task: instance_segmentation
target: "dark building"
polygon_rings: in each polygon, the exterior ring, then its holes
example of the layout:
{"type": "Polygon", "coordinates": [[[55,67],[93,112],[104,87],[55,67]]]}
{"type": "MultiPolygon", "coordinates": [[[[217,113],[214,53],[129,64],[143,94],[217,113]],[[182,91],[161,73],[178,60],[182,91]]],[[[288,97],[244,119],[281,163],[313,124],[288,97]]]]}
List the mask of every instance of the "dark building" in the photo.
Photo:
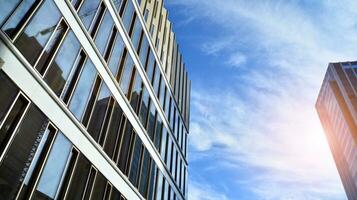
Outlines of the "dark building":
{"type": "Polygon", "coordinates": [[[122,199],[175,200],[187,200],[187,140],[189,131],[190,83],[183,59],[179,51],[168,15],[162,0],[14,0],[0,0],[0,199],[39,199],[43,200],[62,199],[118,200],[122,199]]]}
{"type": "Polygon", "coordinates": [[[357,148],[356,144],[357,138],[357,108],[357,62],[346,62],[342,63],[330,63],[316,104],[316,106],[319,116],[327,137],[330,148],[347,195],[348,199],[352,200],[357,199],[357,148]]]}

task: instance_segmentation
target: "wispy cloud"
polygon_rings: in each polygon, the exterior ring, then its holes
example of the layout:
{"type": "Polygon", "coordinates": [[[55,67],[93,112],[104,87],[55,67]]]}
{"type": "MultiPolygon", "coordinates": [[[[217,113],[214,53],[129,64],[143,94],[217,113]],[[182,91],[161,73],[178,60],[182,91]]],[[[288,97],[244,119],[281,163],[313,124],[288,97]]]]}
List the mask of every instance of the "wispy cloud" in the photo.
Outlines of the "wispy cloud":
{"type": "MultiPolygon", "coordinates": [[[[186,7],[187,14],[196,13],[196,19],[190,23],[210,22],[210,26],[220,29],[225,37],[214,37],[201,46],[202,52],[209,56],[222,57],[222,65],[246,66],[237,73],[228,72],[226,76],[233,77],[233,82],[215,86],[208,89],[200,84],[194,85],[192,100],[192,123],[190,136],[193,162],[202,158],[197,155],[207,154],[238,170],[258,169],[254,174],[235,181],[236,187],[246,187],[262,199],[345,199],[342,187],[314,107],[315,100],[328,62],[340,61],[357,59],[357,3],[353,0],[318,0],[314,1],[300,0],[285,1],[281,0],[177,0],[169,3],[186,7]]],[[[195,182],[195,187],[207,183],[195,182]]]]}

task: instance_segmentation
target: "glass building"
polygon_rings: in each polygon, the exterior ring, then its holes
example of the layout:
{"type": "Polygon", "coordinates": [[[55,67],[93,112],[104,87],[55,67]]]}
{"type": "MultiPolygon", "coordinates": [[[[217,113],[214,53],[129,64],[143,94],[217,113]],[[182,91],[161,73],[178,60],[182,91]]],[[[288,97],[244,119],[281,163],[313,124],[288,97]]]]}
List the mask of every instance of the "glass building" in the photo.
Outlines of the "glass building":
{"type": "Polygon", "coordinates": [[[327,137],[330,148],[347,195],[348,199],[353,200],[357,199],[357,118],[357,62],[344,62],[342,63],[331,63],[328,68],[316,105],[317,110],[327,137]]]}
{"type": "Polygon", "coordinates": [[[15,199],[69,199],[118,200],[122,199],[175,200],[187,200],[187,148],[189,128],[190,92],[191,84],[170,23],[167,10],[163,6],[163,0],[0,0],[0,196],[0,200],[15,199]]]}

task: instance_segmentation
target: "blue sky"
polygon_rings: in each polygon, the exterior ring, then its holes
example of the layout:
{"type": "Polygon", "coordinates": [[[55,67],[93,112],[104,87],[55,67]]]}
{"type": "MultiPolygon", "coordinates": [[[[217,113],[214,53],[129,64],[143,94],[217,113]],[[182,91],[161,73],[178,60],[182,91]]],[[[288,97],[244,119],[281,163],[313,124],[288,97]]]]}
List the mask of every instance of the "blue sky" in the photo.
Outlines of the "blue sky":
{"type": "Polygon", "coordinates": [[[189,200],[253,200],[257,199],[276,200],[341,200],[346,199],[340,180],[314,107],[315,102],[328,62],[345,61],[357,59],[357,1],[353,0],[196,0],[168,0],[166,4],[177,35],[177,39],[192,81],[191,118],[189,166],[189,200]]]}

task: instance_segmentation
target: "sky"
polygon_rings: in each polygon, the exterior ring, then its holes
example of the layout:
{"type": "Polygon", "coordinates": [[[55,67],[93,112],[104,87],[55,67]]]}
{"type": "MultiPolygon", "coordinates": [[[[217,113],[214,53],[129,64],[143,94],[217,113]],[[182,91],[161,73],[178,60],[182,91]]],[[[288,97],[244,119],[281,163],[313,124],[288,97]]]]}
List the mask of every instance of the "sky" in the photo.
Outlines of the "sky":
{"type": "Polygon", "coordinates": [[[174,24],[174,30],[192,82],[191,115],[189,142],[189,200],[341,200],[346,199],[340,179],[314,106],[326,70],[329,62],[348,61],[357,60],[357,1],[352,0],[175,0],[166,0],[166,6],[169,11],[169,18],[174,24]]]}

